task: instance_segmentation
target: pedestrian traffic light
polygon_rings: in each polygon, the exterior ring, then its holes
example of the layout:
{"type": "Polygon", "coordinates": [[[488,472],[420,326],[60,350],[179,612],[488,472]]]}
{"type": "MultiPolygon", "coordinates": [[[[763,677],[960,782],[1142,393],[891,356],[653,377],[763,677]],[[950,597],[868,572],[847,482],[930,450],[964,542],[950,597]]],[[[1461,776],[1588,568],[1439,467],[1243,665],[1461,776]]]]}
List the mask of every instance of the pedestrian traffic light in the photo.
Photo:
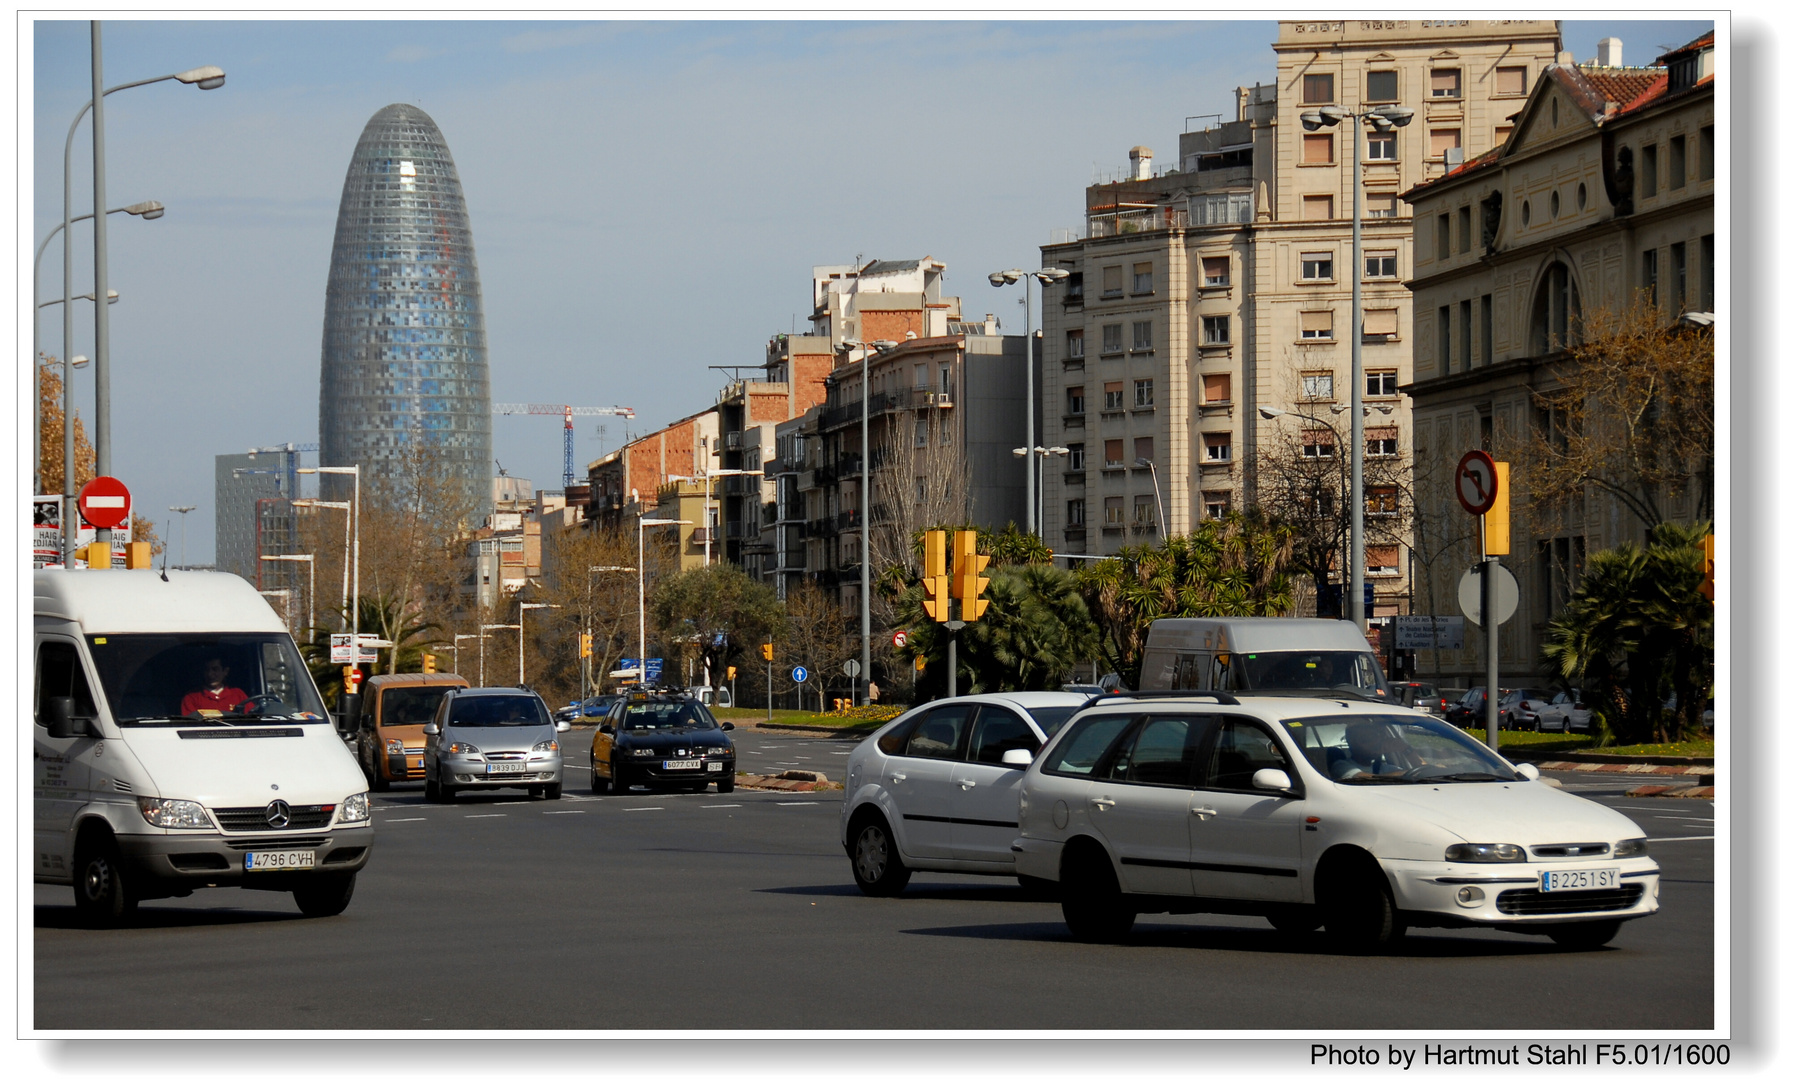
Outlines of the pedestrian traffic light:
{"type": "Polygon", "coordinates": [[[980,617],[990,601],[979,598],[991,581],[980,574],[990,564],[990,557],[976,553],[978,533],[974,530],[958,530],[955,539],[954,580],[954,595],[961,600],[961,617],[964,622],[972,622],[980,617]]]}
{"type": "Polygon", "coordinates": [[[584,659],[592,656],[592,633],[583,632],[579,636],[579,656],[584,659]]]}
{"type": "Polygon", "coordinates": [[[1485,527],[1485,556],[1509,555],[1511,551],[1510,501],[1509,484],[1510,464],[1506,462],[1494,462],[1495,474],[1496,497],[1492,506],[1483,516],[1485,527]]]}
{"type": "Polygon", "coordinates": [[[1714,602],[1715,596],[1715,533],[1707,533],[1702,539],[1702,561],[1703,579],[1700,592],[1708,599],[1714,602]]]}
{"type": "Polygon", "coordinates": [[[422,655],[422,661],[421,668],[423,673],[430,674],[436,672],[436,658],[434,654],[427,652],[422,655]]]}
{"type": "Polygon", "coordinates": [[[764,643],[761,647],[761,652],[762,656],[765,661],[772,662],[774,655],[774,648],[772,643],[764,643]]]}
{"type": "Polygon", "coordinates": [[[925,593],[924,610],[929,617],[938,622],[950,621],[950,585],[946,567],[947,557],[947,533],[942,530],[931,530],[924,533],[924,556],[922,582],[925,593]]]}

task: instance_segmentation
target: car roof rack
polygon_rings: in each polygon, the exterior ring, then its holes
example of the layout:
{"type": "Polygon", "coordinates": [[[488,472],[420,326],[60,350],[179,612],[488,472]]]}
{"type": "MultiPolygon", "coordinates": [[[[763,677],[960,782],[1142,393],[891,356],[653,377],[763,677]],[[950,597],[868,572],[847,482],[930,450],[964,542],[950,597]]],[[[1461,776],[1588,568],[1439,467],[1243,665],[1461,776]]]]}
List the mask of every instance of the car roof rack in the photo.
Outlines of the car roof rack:
{"type": "Polygon", "coordinates": [[[1120,700],[1147,699],[1210,698],[1220,705],[1236,706],[1242,703],[1235,697],[1223,692],[1192,690],[1125,690],[1121,689],[1089,698],[1087,707],[1097,702],[1120,700]]]}

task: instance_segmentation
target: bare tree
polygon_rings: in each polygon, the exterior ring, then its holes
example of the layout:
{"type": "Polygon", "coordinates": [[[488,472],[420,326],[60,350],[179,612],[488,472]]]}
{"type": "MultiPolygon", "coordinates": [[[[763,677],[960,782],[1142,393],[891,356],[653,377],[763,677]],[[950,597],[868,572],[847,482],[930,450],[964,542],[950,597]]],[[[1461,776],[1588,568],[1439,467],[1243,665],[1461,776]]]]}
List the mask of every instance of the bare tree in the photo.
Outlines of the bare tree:
{"type": "MultiPolygon", "coordinates": [[[[590,687],[601,687],[620,659],[637,653],[638,579],[636,537],[621,530],[579,528],[562,533],[546,533],[542,538],[542,576],[530,599],[556,606],[531,613],[529,681],[548,697],[574,696],[580,687],[580,633],[592,633],[592,654],[589,660],[590,687]]],[[[655,545],[644,553],[656,572],[673,558],[663,545],[655,545]]]]}
{"type": "Polygon", "coordinates": [[[933,408],[908,424],[901,416],[891,419],[877,451],[872,475],[870,553],[876,574],[891,566],[901,566],[913,577],[921,570],[913,540],[919,532],[928,528],[965,526],[972,514],[965,450],[959,441],[944,438],[951,420],[933,408]]]}
{"type": "Polygon", "coordinates": [[[785,601],[787,636],[777,647],[778,654],[815,672],[813,685],[818,695],[820,712],[825,710],[825,689],[828,673],[834,671],[859,650],[859,645],[850,634],[851,624],[836,593],[822,589],[809,579],[789,590],[785,601]]]}

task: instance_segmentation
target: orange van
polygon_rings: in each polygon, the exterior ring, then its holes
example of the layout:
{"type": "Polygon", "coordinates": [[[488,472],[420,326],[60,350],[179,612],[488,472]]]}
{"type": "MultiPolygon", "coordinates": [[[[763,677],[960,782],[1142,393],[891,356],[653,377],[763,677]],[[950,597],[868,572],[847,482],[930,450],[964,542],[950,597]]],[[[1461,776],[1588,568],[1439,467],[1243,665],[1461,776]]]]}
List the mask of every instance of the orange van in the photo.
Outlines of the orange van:
{"type": "Polygon", "coordinates": [[[392,782],[424,779],[424,727],[432,720],[446,691],[470,685],[455,674],[392,674],[369,677],[355,697],[355,753],[373,791],[386,791],[392,782]]]}

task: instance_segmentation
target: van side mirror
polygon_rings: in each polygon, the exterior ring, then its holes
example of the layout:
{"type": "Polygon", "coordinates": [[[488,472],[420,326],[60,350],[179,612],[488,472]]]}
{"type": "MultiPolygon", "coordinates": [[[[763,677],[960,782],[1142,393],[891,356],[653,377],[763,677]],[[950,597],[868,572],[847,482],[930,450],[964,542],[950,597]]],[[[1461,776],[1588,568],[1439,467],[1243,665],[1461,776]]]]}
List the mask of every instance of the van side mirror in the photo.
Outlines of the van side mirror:
{"type": "Polygon", "coordinates": [[[1030,765],[1033,759],[1032,751],[1022,748],[1015,748],[1004,752],[1000,762],[1007,767],[1026,768],[1030,765]]]}
{"type": "Polygon", "coordinates": [[[1251,784],[1254,788],[1279,793],[1291,793],[1292,785],[1291,779],[1284,770],[1269,768],[1265,768],[1256,771],[1251,778],[1251,784]]]}
{"type": "Polygon", "coordinates": [[[441,733],[439,727],[433,722],[426,724],[422,730],[422,733],[427,736],[436,736],[441,733]]]}
{"type": "Polygon", "coordinates": [[[73,698],[66,696],[51,697],[46,701],[47,724],[48,733],[51,738],[62,739],[90,736],[95,733],[91,720],[85,717],[78,718],[74,716],[73,698]]]}
{"type": "Polygon", "coordinates": [[[555,724],[555,730],[558,732],[566,732],[571,730],[571,724],[565,720],[558,720],[555,724]]]}

